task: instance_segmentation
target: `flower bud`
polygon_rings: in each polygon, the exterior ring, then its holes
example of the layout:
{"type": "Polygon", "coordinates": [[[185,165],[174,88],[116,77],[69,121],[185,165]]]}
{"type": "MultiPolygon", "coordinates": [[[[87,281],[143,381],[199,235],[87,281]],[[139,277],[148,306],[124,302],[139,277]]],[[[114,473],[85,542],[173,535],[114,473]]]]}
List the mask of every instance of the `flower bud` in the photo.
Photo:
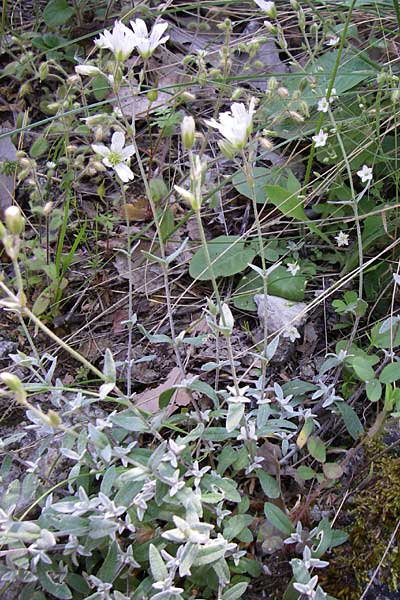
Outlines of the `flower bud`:
{"type": "Polygon", "coordinates": [[[287,97],[288,99],[289,93],[288,89],[282,86],[277,89],[277,93],[280,97],[281,98],[286,99],[287,97]]]}
{"type": "Polygon", "coordinates": [[[233,159],[236,153],[235,149],[230,143],[225,140],[221,140],[217,142],[222,153],[225,157],[229,159],[233,159]]]}
{"type": "Polygon", "coordinates": [[[47,412],[46,419],[47,422],[50,426],[55,428],[59,426],[62,422],[60,417],[56,412],[51,409],[47,412]]]}
{"type": "Polygon", "coordinates": [[[184,91],[181,95],[182,100],[184,100],[188,102],[192,102],[196,100],[196,96],[192,93],[187,91],[184,91]]]}
{"type": "MultiPolygon", "coordinates": [[[[68,75],[67,81],[66,79],[68,85],[73,86],[77,86],[80,82],[81,80],[79,76],[77,75],[70,75],[69,77],[68,75]]],[[[76,104],[75,102],[74,104],[76,104]]],[[[77,106],[76,108],[78,108],[77,106]]]]}
{"type": "Polygon", "coordinates": [[[7,372],[0,373],[0,381],[8,387],[11,391],[15,393],[18,401],[25,404],[26,398],[26,394],[21,381],[17,376],[11,373],[7,372]]]}
{"type": "Polygon", "coordinates": [[[28,158],[24,157],[18,160],[19,165],[24,169],[29,169],[31,166],[31,162],[28,158]]]}
{"type": "Polygon", "coordinates": [[[153,103],[154,102],[158,99],[158,91],[157,89],[153,89],[149,91],[148,91],[146,95],[149,102],[153,103]]]}
{"type": "Polygon", "coordinates": [[[40,81],[43,81],[48,77],[49,71],[48,63],[46,62],[42,62],[39,68],[39,77],[40,81]]]}
{"type": "Polygon", "coordinates": [[[273,145],[271,141],[267,138],[265,137],[261,137],[259,140],[260,144],[262,148],[268,151],[272,151],[273,149],[273,145]]]}
{"type": "Polygon", "coordinates": [[[244,89],[239,87],[240,88],[235,88],[232,93],[231,98],[232,101],[237,101],[243,95],[244,89]]]}
{"type": "Polygon", "coordinates": [[[195,122],[192,116],[185,116],[182,121],[181,126],[182,143],[185,149],[189,150],[193,147],[195,136],[195,122]]]}
{"type": "Polygon", "coordinates": [[[54,206],[54,203],[50,201],[46,203],[43,209],[43,213],[45,217],[48,217],[52,211],[54,206]]]}
{"type": "Polygon", "coordinates": [[[174,188],[177,193],[181,196],[183,200],[193,207],[195,203],[195,198],[192,192],[191,192],[180,186],[174,185],[174,188]]]}
{"type": "Polygon", "coordinates": [[[263,23],[269,34],[270,33],[276,33],[277,30],[275,25],[270,22],[271,21],[265,20],[264,23],[263,23]]]}
{"type": "Polygon", "coordinates": [[[295,111],[289,111],[289,114],[293,121],[294,121],[297,123],[303,123],[304,121],[304,117],[297,112],[295,111]]]}
{"type": "Polygon", "coordinates": [[[75,66],[75,71],[78,75],[91,76],[95,76],[101,73],[100,69],[97,67],[90,65],[79,65],[75,66]]]}
{"type": "Polygon", "coordinates": [[[6,226],[9,232],[14,235],[18,235],[22,233],[24,229],[25,225],[25,220],[19,208],[15,205],[7,208],[4,213],[6,226]]]}

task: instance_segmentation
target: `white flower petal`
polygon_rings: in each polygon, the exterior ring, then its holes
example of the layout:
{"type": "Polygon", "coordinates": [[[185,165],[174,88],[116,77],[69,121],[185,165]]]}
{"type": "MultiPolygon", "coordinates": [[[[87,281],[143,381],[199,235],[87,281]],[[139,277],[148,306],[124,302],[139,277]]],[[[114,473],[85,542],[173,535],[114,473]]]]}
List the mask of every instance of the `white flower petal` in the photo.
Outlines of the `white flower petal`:
{"type": "Polygon", "coordinates": [[[118,163],[114,168],[117,174],[124,183],[134,179],[134,175],[131,169],[124,163],[118,163]]]}
{"type": "Polygon", "coordinates": [[[92,144],[92,148],[95,153],[100,155],[101,156],[105,157],[109,156],[110,152],[111,152],[109,148],[102,144],[92,144]]]}
{"type": "Polygon", "coordinates": [[[124,146],[125,142],[125,137],[124,133],[120,132],[114,132],[111,139],[111,151],[120,153],[122,150],[124,146]]]}

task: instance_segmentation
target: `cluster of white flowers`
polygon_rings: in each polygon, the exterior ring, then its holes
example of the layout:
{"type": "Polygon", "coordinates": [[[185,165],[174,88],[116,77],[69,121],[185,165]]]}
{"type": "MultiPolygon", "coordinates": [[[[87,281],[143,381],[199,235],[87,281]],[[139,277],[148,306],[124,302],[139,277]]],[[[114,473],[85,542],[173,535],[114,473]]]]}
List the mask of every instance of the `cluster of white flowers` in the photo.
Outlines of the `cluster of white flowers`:
{"type": "Polygon", "coordinates": [[[130,21],[131,29],[129,28],[120,21],[116,21],[112,31],[105,30],[95,42],[98,47],[109,49],[114,55],[116,59],[121,62],[129,58],[135,48],[144,59],[150,58],[158,46],[164,43],[169,39],[169,35],[163,36],[168,26],[166,22],[160,22],[154,25],[149,33],[145,22],[139,18],[134,21],[130,21]]]}
{"type": "Polygon", "coordinates": [[[219,114],[219,121],[212,119],[206,121],[206,124],[218,130],[226,140],[220,143],[220,147],[225,153],[229,155],[243,149],[247,143],[248,137],[252,130],[253,122],[253,116],[255,112],[255,106],[256,102],[254,97],[251,97],[248,110],[243,103],[232,103],[230,111],[219,114]]]}

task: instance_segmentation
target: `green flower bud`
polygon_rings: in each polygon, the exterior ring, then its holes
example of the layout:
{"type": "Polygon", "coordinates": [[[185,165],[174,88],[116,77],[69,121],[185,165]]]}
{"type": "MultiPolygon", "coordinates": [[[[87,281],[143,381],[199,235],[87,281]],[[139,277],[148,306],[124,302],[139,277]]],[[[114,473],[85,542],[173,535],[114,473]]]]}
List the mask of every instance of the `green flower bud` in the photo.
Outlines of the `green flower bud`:
{"type": "Polygon", "coordinates": [[[19,208],[15,205],[7,208],[4,213],[6,226],[9,232],[14,235],[20,235],[24,230],[25,224],[25,220],[19,208]]]}
{"type": "Polygon", "coordinates": [[[189,150],[193,147],[195,138],[195,122],[192,116],[185,116],[182,121],[181,126],[182,143],[185,149],[189,150]]]}

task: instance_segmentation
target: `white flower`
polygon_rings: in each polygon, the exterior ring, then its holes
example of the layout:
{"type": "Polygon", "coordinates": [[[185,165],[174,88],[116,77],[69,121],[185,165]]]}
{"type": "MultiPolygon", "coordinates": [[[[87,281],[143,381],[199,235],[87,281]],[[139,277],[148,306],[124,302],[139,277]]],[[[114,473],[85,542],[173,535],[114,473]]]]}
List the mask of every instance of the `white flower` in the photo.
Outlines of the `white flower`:
{"type": "Polygon", "coordinates": [[[108,49],[112,51],[116,59],[121,62],[127,59],[135,48],[135,37],[133,32],[120,21],[116,21],[111,33],[106,30],[102,33],[101,33],[99,38],[95,40],[95,44],[99,47],[108,49]]]}
{"type": "Polygon", "coordinates": [[[175,515],[172,518],[176,528],[167,531],[161,534],[162,537],[170,541],[178,543],[188,541],[195,544],[204,544],[209,541],[210,531],[214,529],[214,525],[199,522],[195,523],[191,523],[175,515]]]}
{"type": "Polygon", "coordinates": [[[236,391],[234,386],[227,386],[227,390],[230,395],[227,399],[229,403],[249,403],[252,401],[251,400],[245,397],[245,394],[249,388],[249,386],[245,386],[242,388],[237,387],[237,391],[236,391]]]}
{"type": "Polygon", "coordinates": [[[247,421],[247,427],[243,426],[240,429],[240,434],[235,438],[239,441],[242,440],[246,441],[250,441],[253,440],[257,442],[258,438],[255,432],[255,422],[251,421],[247,421]]]}
{"type": "Polygon", "coordinates": [[[303,563],[307,570],[308,569],[315,567],[316,568],[323,568],[329,565],[329,562],[325,561],[322,561],[316,558],[312,558],[310,547],[306,546],[305,547],[303,551],[303,563]]]}
{"type": "Polygon", "coordinates": [[[287,271],[293,276],[295,276],[300,269],[301,268],[297,261],[294,263],[288,263],[287,266],[287,271]]]}
{"type": "MultiPolygon", "coordinates": [[[[331,104],[333,101],[338,99],[338,94],[337,96],[336,88],[333,87],[331,90],[331,92],[329,98],[329,103],[331,104]]],[[[325,94],[327,97],[328,92],[328,88],[326,88],[325,90],[325,94]]]]}
{"type": "Polygon", "coordinates": [[[92,149],[98,154],[103,157],[102,161],[105,166],[113,168],[123,182],[127,182],[133,179],[134,177],[133,173],[126,163],[126,160],[132,156],[135,152],[135,147],[131,145],[124,147],[125,141],[125,135],[121,132],[116,132],[112,135],[111,142],[111,149],[101,144],[93,144],[92,149]]]}
{"type": "Polygon", "coordinates": [[[267,15],[271,18],[275,18],[276,16],[276,10],[275,3],[272,1],[258,0],[254,0],[261,10],[262,10],[267,13],[267,15]]]}
{"type": "Polygon", "coordinates": [[[169,478],[168,483],[171,487],[169,491],[169,495],[172,497],[181,489],[185,486],[185,482],[182,480],[180,480],[180,474],[179,469],[178,469],[174,471],[173,477],[169,478]]]}
{"type": "Polygon", "coordinates": [[[357,175],[361,178],[361,182],[363,183],[367,183],[371,181],[373,177],[373,172],[372,168],[364,164],[361,169],[357,173],[357,175]]]}
{"type": "Polygon", "coordinates": [[[220,527],[222,522],[226,516],[228,516],[232,511],[225,509],[223,509],[223,501],[218,504],[217,504],[215,509],[216,513],[216,522],[218,527],[220,527]]]}
{"type": "Polygon", "coordinates": [[[334,239],[336,240],[338,247],[347,246],[349,245],[349,234],[345,233],[344,231],[340,231],[335,237],[334,239]]]}
{"type": "Polygon", "coordinates": [[[400,286],[400,275],[396,273],[393,273],[393,279],[395,284],[399,286],[400,286]]]}
{"type": "Polygon", "coordinates": [[[159,581],[152,584],[152,587],[156,589],[161,591],[160,592],[152,596],[152,600],[163,600],[172,596],[179,596],[184,590],[183,588],[179,588],[172,585],[172,580],[169,575],[165,580],[159,581]]]}
{"type": "Polygon", "coordinates": [[[283,337],[288,338],[289,338],[291,342],[295,342],[296,339],[300,338],[300,334],[295,326],[288,326],[284,329],[283,336],[283,337]]]}
{"type": "Polygon", "coordinates": [[[312,136],[312,139],[314,143],[316,148],[325,146],[328,138],[328,133],[324,133],[323,129],[321,129],[316,135],[312,136]]]}
{"type": "Polygon", "coordinates": [[[101,73],[100,69],[94,66],[90,65],[77,65],[75,68],[75,72],[80,75],[94,76],[99,74],[100,73],[101,73]]]}
{"type": "Polygon", "coordinates": [[[339,43],[340,39],[338,36],[332,36],[334,37],[329,37],[325,43],[326,45],[331,47],[335,46],[339,43]]]}
{"type": "Polygon", "coordinates": [[[55,169],[56,167],[56,163],[52,161],[47,161],[46,163],[46,167],[49,169],[55,169]]]}
{"type": "Polygon", "coordinates": [[[168,26],[168,23],[162,22],[155,24],[149,34],[146,24],[142,19],[138,18],[134,21],[130,21],[130,24],[133,30],[134,45],[141,56],[145,59],[151,57],[157,47],[165,42],[169,39],[168,35],[162,37],[168,26]]]}
{"type": "Polygon", "coordinates": [[[317,110],[324,113],[328,112],[329,107],[329,103],[326,97],[322,97],[318,102],[317,110]]]}
{"type": "Polygon", "coordinates": [[[206,121],[206,124],[218,130],[227,141],[233,150],[240,150],[245,147],[248,137],[251,132],[253,123],[253,117],[255,110],[255,98],[251,97],[248,111],[243,103],[232,103],[230,112],[224,112],[219,114],[219,122],[214,119],[206,121]]]}
{"type": "Polygon", "coordinates": [[[311,578],[307,584],[295,583],[293,585],[294,588],[302,594],[303,594],[312,599],[316,598],[315,597],[315,591],[314,589],[318,582],[318,576],[315,576],[311,578]]]}
{"type": "Polygon", "coordinates": [[[200,485],[201,480],[205,473],[209,471],[211,468],[210,466],[206,466],[200,469],[199,468],[198,461],[196,460],[193,464],[192,469],[188,470],[185,475],[186,476],[191,477],[189,476],[194,476],[194,484],[196,488],[200,485]]]}

